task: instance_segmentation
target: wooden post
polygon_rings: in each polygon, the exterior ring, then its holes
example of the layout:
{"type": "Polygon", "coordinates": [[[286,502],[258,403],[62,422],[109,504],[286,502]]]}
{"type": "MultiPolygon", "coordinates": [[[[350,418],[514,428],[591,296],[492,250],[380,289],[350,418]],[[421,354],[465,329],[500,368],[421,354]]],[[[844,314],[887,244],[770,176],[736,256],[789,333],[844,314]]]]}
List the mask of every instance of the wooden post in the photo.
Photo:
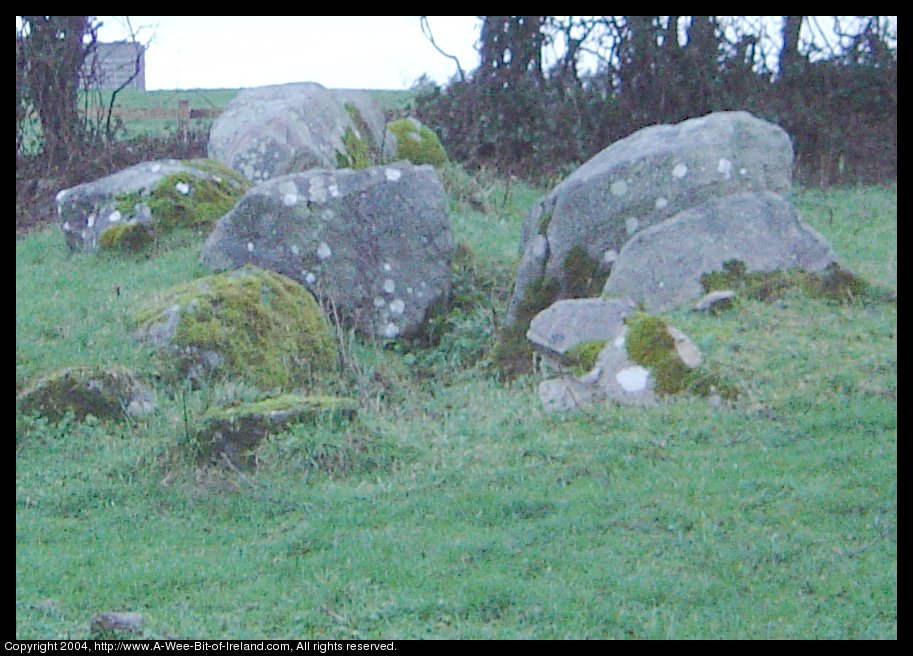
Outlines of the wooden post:
{"type": "Polygon", "coordinates": [[[188,135],[191,116],[190,104],[188,100],[179,100],[178,105],[178,132],[185,143],[188,139],[188,135]]]}

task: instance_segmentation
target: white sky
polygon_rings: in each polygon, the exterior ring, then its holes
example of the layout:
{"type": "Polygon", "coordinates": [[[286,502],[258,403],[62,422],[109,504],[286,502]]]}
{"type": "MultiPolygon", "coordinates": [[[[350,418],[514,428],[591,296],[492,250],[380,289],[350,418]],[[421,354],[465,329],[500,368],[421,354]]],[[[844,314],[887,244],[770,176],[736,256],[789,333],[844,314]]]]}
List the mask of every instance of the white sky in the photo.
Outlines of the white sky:
{"type": "MultiPolygon", "coordinates": [[[[204,17],[130,16],[130,22],[141,43],[150,43],[146,55],[146,89],[235,88],[304,81],[314,81],[331,88],[408,89],[423,72],[442,84],[457,72],[455,63],[437,52],[422,33],[418,16],[396,17],[204,17]]],[[[435,40],[443,50],[457,56],[466,73],[477,67],[478,59],[474,46],[479,34],[479,20],[475,17],[446,17],[428,17],[435,40]]],[[[121,40],[127,36],[125,17],[99,17],[104,24],[99,31],[99,40],[106,42],[121,40]]]]}

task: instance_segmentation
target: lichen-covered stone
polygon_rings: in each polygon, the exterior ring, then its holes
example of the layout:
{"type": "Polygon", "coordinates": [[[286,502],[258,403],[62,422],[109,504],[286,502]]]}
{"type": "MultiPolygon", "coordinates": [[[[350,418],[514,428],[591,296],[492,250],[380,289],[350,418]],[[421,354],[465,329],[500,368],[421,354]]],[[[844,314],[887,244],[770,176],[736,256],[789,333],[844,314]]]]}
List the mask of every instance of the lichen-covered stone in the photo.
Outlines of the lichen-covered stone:
{"type": "Polygon", "coordinates": [[[619,254],[604,288],[606,297],[628,297],[645,306],[649,312],[663,313],[699,298],[705,293],[701,280],[705,273],[723,270],[727,261],[738,260],[746,272],[762,272],[780,269],[823,270],[835,261],[835,254],[825,239],[800,219],[794,207],[779,195],[771,192],[744,192],[710,200],[640,232],[626,244],[619,254]]]}
{"type": "Polygon", "coordinates": [[[24,414],[36,413],[53,420],[60,420],[68,411],[72,411],[79,420],[89,415],[108,420],[122,420],[130,416],[140,416],[151,412],[155,405],[155,394],[140,381],[138,377],[128,370],[120,367],[73,367],[60,370],[39,379],[17,396],[17,405],[24,414]]]}
{"type": "Polygon", "coordinates": [[[94,251],[99,248],[133,250],[140,249],[149,242],[154,234],[160,234],[179,226],[208,228],[230,209],[251,184],[231,169],[210,160],[193,160],[160,160],[141,163],[100,179],[61,191],[57,196],[58,213],[67,244],[74,250],[94,251]]]}
{"type": "Polygon", "coordinates": [[[231,405],[213,409],[205,415],[195,440],[201,458],[217,461],[224,456],[236,466],[250,467],[254,462],[253,452],[266,437],[282,430],[293,423],[314,422],[320,417],[333,421],[349,421],[355,417],[357,410],[357,402],[350,398],[327,396],[313,396],[286,394],[256,402],[231,405]]]}
{"type": "Polygon", "coordinates": [[[427,164],[434,166],[441,166],[447,162],[447,155],[436,134],[429,128],[416,119],[410,117],[390,122],[387,126],[385,141],[391,143],[394,151],[394,159],[398,160],[403,159],[418,165],[427,164]]]}
{"type": "Polygon", "coordinates": [[[742,191],[771,191],[785,194],[790,188],[792,149],[788,135],[781,128],[744,112],[719,112],[673,125],[647,127],[611,145],[581,166],[533,207],[525,219],[521,235],[519,272],[506,317],[509,324],[516,320],[517,309],[528,282],[542,276],[559,280],[562,299],[573,296],[572,272],[566,270],[567,257],[573,248],[582,248],[603,275],[627,241],[649,227],[709,199],[742,191]]]}
{"type": "Polygon", "coordinates": [[[361,333],[386,339],[418,333],[430,313],[447,298],[450,288],[450,265],[454,248],[446,196],[433,167],[400,162],[359,171],[316,169],[269,180],[249,192],[218,224],[202,249],[201,263],[217,272],[250,263],[295,279],[335,306],[342,318],[355,325],[361,333]]]}
{"type": "Polygon", "coordinates": [[[175,361],[180,372],[193,378],[215,375],[232,375],[264,389],[296,389],[317,385],[323,376],[331,375],[337,370],[337,354],[328,323],[311,294],[298,283],[284,276],[250,266],[223,274],[205,277],[171,288],[150,302],[135,315],[136,337],[150,342],[175,361]]]}
{"type": "Polygon", "coordinates": [[[378,147],[384,138],[382,112],[364,93],[347,90],[331,90],[311,81],[246,89],[240,91],[215,121],[211,129],[208,156],[231,167],[252,181],[259,182],[287,174],[317,168],[349,167],[360,163],[370,152],[371,164],[379,163],[381,156],[378,147]]]}

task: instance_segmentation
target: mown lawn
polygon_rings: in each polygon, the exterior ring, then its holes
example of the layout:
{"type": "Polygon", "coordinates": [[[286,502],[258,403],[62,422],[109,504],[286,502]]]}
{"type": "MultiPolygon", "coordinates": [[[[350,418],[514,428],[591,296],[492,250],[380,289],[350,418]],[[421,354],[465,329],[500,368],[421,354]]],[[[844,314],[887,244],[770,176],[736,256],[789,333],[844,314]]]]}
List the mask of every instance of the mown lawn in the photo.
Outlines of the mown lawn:
{"type": "MultiPolygon", "coordinates": [[[[197,391],[159,389],[160,410],[148,420],[122,426],[68,422],[55,425],[16,414],[16,638],[89,638],[93,612],[130,609],[145,614],[144,638],[897,638],[897,332],[896,303],[835,304],[794,293],[775,303],[744,301],[717,318],[678,311],[665,317],[693,337],[708,361],[741,382],[743,394],[734,404],[715,407],[701,399],[679,398],[646,410],[605,406],[565,415],[544,415],[535,394],[536,378],[500,383],[480,355],[490,342],[489,313],[454,317],[440,347],[355,345],[363,410],[349,427],[293,428],[262,447],[256,474],[196,469],[183,457],[179,444],[214,399],[253,392],[222,385],[197,391]]],[[[151,375],[155,360],[128,337],[130,307],[153,293],[205,273],[196,263],[201,237],[180,234],[147,259],[68,254],[58,228],[16,239],[17,391],[42,372],[77,363],[120,363],[151,375]]],[[[805,218],[827,237],[847,265],[881,287],[897,289],[896,185],[886,187],[796,191],[794,200],[805,218]]],[[[492,212],[473,211],[453,199],[456,238],[474,250],[480,275],[491,277],[494,317],[502,315],[523,213],[540,192],[521,186],[508,195],[494,187],[492,212]]]]}

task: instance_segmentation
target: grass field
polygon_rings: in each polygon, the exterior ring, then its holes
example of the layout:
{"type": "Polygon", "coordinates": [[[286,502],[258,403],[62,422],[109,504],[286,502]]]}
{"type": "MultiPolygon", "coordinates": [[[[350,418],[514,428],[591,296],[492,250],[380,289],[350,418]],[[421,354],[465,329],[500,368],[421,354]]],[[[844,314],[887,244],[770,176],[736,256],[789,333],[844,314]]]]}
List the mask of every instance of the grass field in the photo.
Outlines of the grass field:
{"type": "MultiPolygon", "coordinates": [[[[744,301],[718,318],[677,311],[665,316],[692,337],[710,362],[742,382],[744,395],[729,407],[683,397],[646,410],[605,406],[566,415],[544,415],[531,377],[502,385],[485,364],[492,326],[487,312],[451,316],[439,347],[352,345],[360,370],[351,384],[364,405],[353,425],[291,428],[260,449],[260,469],[251,475],[194,468],[182,455],[180,441],[216,399],[255,393],[223,384],[197,391],[159,389],[160,409],[148,420],[121,426],[69,421],[55,424],[16,414],[16,638],[89,638],[92,613],[127,609],[145,614],[144,638],[897,638],[897,304],[878,302],[838,305],[795,293],[776,303],[744,301]]],[[[39,374],[66,365],[120,363],[150,375],[156,369],[150,354],[129,339],[129,312],[140,299],[205,273],[196,262],[202,237],[179,234],[147,258],[69,254],[57,227],[16,239],[17,391],[39,374]]],[[[793,198],[805,219],[825,235],[848,266],[881,287],[897,290],[897,190],[895,186],[797,191],[793,198]]],[[[511,193],[488,181],[497,210],[485,214],[452,200],[454,232],[477,255],[477,276],[490,282],[496,316],[502,316],[523,215],[542,191],[516,184],[511,193]]]]}

